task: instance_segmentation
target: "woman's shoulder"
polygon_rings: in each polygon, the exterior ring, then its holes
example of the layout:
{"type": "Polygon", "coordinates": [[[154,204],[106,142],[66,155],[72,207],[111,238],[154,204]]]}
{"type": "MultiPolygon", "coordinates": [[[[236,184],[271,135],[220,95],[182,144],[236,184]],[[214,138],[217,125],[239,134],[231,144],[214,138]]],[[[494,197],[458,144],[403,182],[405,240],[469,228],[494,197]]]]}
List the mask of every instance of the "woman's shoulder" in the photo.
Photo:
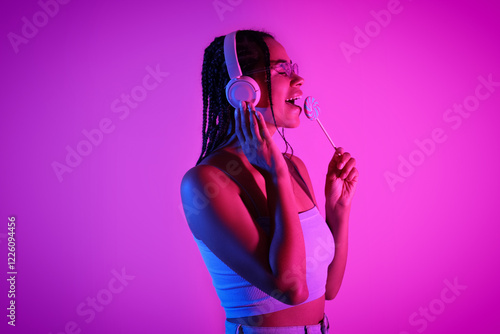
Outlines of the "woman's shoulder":
{"type": "Polygon", "coordinates": [[[190,186],[207,184],[208,182],[212,182],[221,183],[219,182],[227,183],[230,175],[236,175],[243,169],[241,161],[236,155],[226,152],[221,151],[221,152],[214,153],[206,157],[198,164],[187,171],[182,180],[182,185],[190,185],[190,186]]]}
{"type": "Polygon", "coordinates": [[[292,162],[301,174],[308,174],[307,172],[307,168],[303,161],[297,156],[296,155],[292,155],[289,153],[285,153],[283,154],[287,160],[292,162]]]}
{"type": "Polygon", "coordinates": [[[189,224],[196,222],[196,217],[207,208],[210,213],[210,208],[217,207],[223,207],[223,202],[229,198],[236,198],[239,192],[238,187],[231,181],[230,177],[219,168],[211,164],[200,163],[187,171],[181,180],[180,189],[181,198],[187,220],[189,224]]]}

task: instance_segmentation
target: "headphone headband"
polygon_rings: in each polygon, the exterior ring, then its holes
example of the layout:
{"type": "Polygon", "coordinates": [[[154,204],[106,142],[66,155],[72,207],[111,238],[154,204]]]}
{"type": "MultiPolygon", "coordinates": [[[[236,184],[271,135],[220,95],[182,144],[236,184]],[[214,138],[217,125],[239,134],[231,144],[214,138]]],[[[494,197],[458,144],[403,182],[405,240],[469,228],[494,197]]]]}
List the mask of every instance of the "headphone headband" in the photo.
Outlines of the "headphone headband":
{"type": "Polygon", "coordinates": [[[236,36],[237,30],[226,35],[224,41],[224,53],[226,64],[230,78],[231,79],[236,78],[242,76],[241,69],[237,58],[236,41],[236,36]]]}
{"type": "Polygon", "coordinates": [[[224,39],[224,54],[226,66],[230,77],[230,81],[226,86],[226,97],[228,101],[234,108],[238,108],[241,101],[252,102],[255,106],[259,102],[261,93],[258,83],[252,78],[248,76],[243,76],[241,70],[237,57],[236,40],[236,36],[237,30],[226,35],[224,39]]]}

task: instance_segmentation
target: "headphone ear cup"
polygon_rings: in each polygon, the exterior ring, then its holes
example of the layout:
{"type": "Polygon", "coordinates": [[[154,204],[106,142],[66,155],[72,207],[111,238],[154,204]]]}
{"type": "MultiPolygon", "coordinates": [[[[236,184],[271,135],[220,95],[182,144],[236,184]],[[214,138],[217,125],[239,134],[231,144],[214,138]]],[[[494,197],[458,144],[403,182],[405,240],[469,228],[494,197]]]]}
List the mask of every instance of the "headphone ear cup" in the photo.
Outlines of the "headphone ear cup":
{"type": "Polygon", "coordinates": [[[260,100],[261,93],[260,88],[258,84],[253,78],[246,76],[242,76],[238,78],[234,78],[230,80],[226,87],[226,95],[227,99],[231,105],[235,108],[239,108],[240,101],[251,102],[254,106],[257,105],[260,100]]]}

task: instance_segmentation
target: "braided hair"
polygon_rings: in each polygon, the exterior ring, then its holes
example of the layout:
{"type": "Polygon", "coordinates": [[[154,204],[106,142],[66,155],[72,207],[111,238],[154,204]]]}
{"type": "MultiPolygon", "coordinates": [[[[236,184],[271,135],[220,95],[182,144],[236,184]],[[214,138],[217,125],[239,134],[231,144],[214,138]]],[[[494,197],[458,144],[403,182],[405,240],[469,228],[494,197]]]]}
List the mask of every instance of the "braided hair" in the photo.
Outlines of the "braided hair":
{"type": "MultiPolygon", "coordinates": [[[[202,74],[203,104],[203,125],[202,134],[203,138],[201,153],[196,165],[218,148],[225,144],[235,131],[234,109],[226,99],[225,88],[230,79],[225,62],[224,51],[224,36],[219,36],[205,49],[203,61],[202,74]]],[[[272,101],[272,93],[270,67],[270,53],[264,38],[274,38],[271,34],[262,31],[248,30],[238,30],[237,35],[237,57],[243,74],[253,70],[264,60],[264,65],[266,69],[266,80],[270,105],[275,126],[278,128],[275,119],[272,101]]],[[[284,137],[284,128],[282,132],[278,130],[286,145],[285,154],[290,149],[293,157],[293,149],[284,137]]]]}

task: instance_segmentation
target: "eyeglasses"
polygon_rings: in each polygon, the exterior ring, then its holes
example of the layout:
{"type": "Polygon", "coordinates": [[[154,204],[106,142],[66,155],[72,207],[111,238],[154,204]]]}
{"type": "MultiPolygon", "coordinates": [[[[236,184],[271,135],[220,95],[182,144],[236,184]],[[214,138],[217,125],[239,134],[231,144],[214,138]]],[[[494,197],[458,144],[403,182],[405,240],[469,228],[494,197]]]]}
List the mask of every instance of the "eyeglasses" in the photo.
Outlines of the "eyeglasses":
{"type": "Polygon", "coordinates": [[[246,74],[252,74],[262,72],[267,70],[268,68],[276,70],[279,74],[283,74],[289,77],[290,78],[292,78],[294,74],[299,75],[298,65],[299,64],[290,62],[281,62],[275,65],[272,65],[263,69],[260,69],[247,72],[246,74]]]}

